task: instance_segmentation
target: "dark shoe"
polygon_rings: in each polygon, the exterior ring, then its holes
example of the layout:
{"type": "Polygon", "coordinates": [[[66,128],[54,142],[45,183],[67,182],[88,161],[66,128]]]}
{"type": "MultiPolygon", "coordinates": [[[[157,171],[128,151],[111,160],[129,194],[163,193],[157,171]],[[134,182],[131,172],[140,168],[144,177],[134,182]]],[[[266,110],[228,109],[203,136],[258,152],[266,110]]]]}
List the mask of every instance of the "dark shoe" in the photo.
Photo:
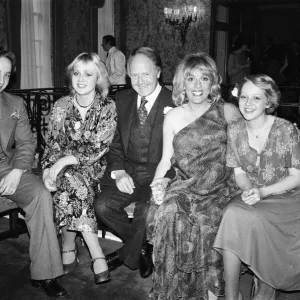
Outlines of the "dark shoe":
{"type": "Polygon", "coordinates": [[[91,269],[94,274],[94,280],[95,284],[102,284],[111,280],[111,278],[109,270],[106,270],[97,274],[95,274],[94,270],[93,265],[96,260],[101,259],[105,260],[105,258],[103,257],[98,257],[93,259],[92,258],[91,265],[91,269]]]}
{"type": "Polygon", "coordinates": [[[107,262],[108,268],[108,269],[110,272],[116,269],[120,266],[124,264],[125,263],[121,261],[119,257],[119,253],[116,251],[109,254],[105,257],[107,262]]]}
{"type": "Polygon", "coordinates": [[[56,279],[47,279],[45,280],[31,280],[31,283],[33,287],[37,288],[42,287],[47,295],[50,297],[60,298],[68,296],[66,291],[61,284],[60,285],[56,279]]]}
{"type": "Polygon", "coordinates": [[[73,262],[68,264],[63,264],[63,268],[64,274],[66,274],[70,273],[76,269],[79,259],[78,261],[77,251],[78,253],[77,248],[76,246],[73,250],[64,250],[66,251],[62,250],[61,253],[64,254],[62,253],[67,253],[74,252],[75,256],[75,258],[73,262]]]}
{"type": "Polygon", "coordinates": [[[148,277],[152,274],[154,267],[152,259],[153,246],[147,243],[145,244],[143,244],[141,251],[139,265],[140,276],[143,278],[147,278],[148,277]]]}

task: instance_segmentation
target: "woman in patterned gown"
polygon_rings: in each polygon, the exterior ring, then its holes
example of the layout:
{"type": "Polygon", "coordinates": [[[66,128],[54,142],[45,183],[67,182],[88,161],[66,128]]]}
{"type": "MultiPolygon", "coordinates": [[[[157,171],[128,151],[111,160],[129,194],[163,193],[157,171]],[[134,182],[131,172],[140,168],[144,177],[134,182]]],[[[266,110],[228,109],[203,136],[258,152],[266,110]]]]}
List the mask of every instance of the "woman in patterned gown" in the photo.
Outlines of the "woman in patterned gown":
{"type": "Polygon", "coordinates": [[[237,190],[234,184],[231,169],[226,167],[225,163],[226,145],[226,129],[229,122],[240,117],[238,110],[233,104],[224,103],[220,95],[220,87],[221,79],[214,61],[204,52],[186,56],[178,66],[173,81],[173,101],[177,107],[169,111],[165,117],[163,129],[163,156],[158,166],[152,183],[153,203],[151,203],[147,221],[147,233],[149,241],[153,246],[153,256],[155,269],[153,277],[153,289],[150,294],[150,299],[165,300],[190,300],[215,299],[219,295],[224,294],[222,259],[220,254],[212,248],[223,210],[237,190]],[[171,182],[167,183],[167,179],[163,178],[171,164],[176,170],[177,175],[171,182]],[[166,188],[163,198],[160,190],[166,188]]]}
{"type": "Polygon", "coordinates": [[[226,209],[215,242],[214,247],[223,254],[225,272],[226,292],[226,300],[233,300],[240,299],[239,292],[239,277],[241,262],[247,265],[255,275],[253,294],[254,300],[275,300],[278,295],[275,289],[291,291],[300,289],[300,145],[299,133],[296,127],[288,121],[270,115],[278,105],[280,93],[274,81],[268,75],[254,75],[247,77],[241,82],[238,93],[240,110],[244,118],[232,123],[228,128],[227,166],[234,168],[235,179],[241,191],[226,209]]]}
{"type": "Polygon", "coordinates": [[[110,276],[104,255],[99,244],[97,223],[93,208],[94,197],[99,188],[99,181],[105,171],[106,165],[105,153],[107,152],[116,128],[116,110],[114,101],[107,97],[109,86],[108,76],[105,65],[101,62],[99,56],[94,53],[80,53],[67,68],[67,72],[70,83],[71,95],[60,99],[54,104],[48,127],[48,132],[46,140],[46,146],[42,162],[43,166],[43,179],[46,186],[50,191],[55,192],[53,197],[55,212],[54,218],[59,232],[62,232],[62,256],[65,275],[74,270],[77,264],[77,251],[75,242],[76,232],[81,232],[90,252],[92,259],[92,268],[96,285],[108,281],[110,276]]]}

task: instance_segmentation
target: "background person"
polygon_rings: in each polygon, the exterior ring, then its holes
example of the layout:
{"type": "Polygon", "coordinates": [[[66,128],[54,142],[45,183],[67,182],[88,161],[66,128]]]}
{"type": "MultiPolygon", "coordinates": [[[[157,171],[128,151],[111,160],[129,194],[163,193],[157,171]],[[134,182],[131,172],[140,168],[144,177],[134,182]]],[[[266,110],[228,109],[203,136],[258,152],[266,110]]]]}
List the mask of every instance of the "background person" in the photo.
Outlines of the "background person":
{"type": "Polygon", "coordinates": [[[3,92],[7,86],[11,75],[16,69],[16,62],[15,55],[11,52],[5,51],[1,49],[0,52],[0,195],[12,200],[25,211],[25,221],[30,237],[29,250],[31,278],[33,287],[42,287],[48,296],[53,297],[63,297],[68,294],[55,278],[63,275],[63,270],[59,246],[53,221],[53,215],[52,198],[50,193],[39,179],[31,173],[31,169],[34,158],[36,145],[32,133],[23,99],[19,97],[3,92]]]}
{"type": "Polygon", "coordinates": [[[106,168],[106,160],[105,156],[113,137],[116,126],[116,111],[114,101],[107,97],[109,85],[106,68],[96,53],[80,53],[67,68],[71,94],[57,101],[54,106],[48,127],[47,144],[43,158],[43,179],[47,188],[54,193],[53,200],[55,204],[55,220],[58,230],[62,232],[62,249],[64,270],[65,274],[74,270],[77,264],[77,251],[75,241],[77,231],[81,232],[90,252],[92,259],[92,269],[94,273],[95,284],[99,284],[110,280],[110,276],[104,255],[98,241],[98,229],[93,207],[94,198],[98,188],[98,183],[106,168]]]}
{"type": "Polygon", "coordinates": [[[240,35],[236,40],[233,47],[233,51],[229,54],[228,63],[228,68],[229,82],[232,86],[233,85],[237,83],[247,74],[249,74],[250,70],[250,65],[249,54],[247,50],[247,44],[243,37],[240,35]]]}
{"type": "Polygon", "coordinates": [[[238,109],[232,104],[226,103],[221,99],[220,90],[221,79],[215,63],[211,57],[203,52],[186,56],[177,67],[173,81],[173,100],[176,107],[166,114],[163,129],[163,156],[156,170],[152,185],[155,203],[151,203],[147,221],[149,242],[153,244],[154,264],[153,289],[150,295],[150,299],[214,299],[224,294],[223,273],[222,259],[220,254],[212,248],[214,240],[222,215],[222,211],[236,191],[236,187],[233,183],[232,170],[225,165],[226,143],[226,129],[228,124],[240,116],[238,109]],[[164,177],[171,164],[175,169],[177,175],[166,190],[162,201],[157,202],[160,198],[158,189],[166,187],[167,181],[164,177]]]}
{"type": "Polygon", "coordinates": [[[283,74],[285,78],[285,84],[295,86],[299,86],[300,84],[300,45],[299,41],[295,40],[292,40],[285,54],[283,65],[280,70],[280,74],[283,74]]]}
{"type": "Polygon", "coordinates": [[[122,84],[126,84],[126,60],[125,56],[120,50],[116,48],[116,42],[115,37],[114,37],[110,35],[103,36],[102,43],[103,50],[107,52],[106,66],[108,71],[109,79],[110,83],[114,85],[122,84]]]}
{"type": "Polygon", "coordinates": [[[145,278],[151,275],[153,266],[151,257],[152,249],[145,240],[145,225],[151,191],[150,184],[152,182],[155,170],[161,158],[162,152],[162,128],[165,107],[172,107],[171,92],[159,84],[159,80],[161,72],[161,59],[154,49],[147,47],[142,47],[133,51],[128,61],[127,68],[131,80],[132,88],[118,92],[116,96],[116,101],[118,117],[118,125],[114,139],[108,155],[108,167],[101,183],[101,191],[94,203],[95,210],[97,217],[111,229],[123,240],[124,244],[120,249],[106,256],[109,268],[113,270],[123,264],[132,269],[140,269],[141,276],[145,278]],[[136,202],[132,223],[129,223],[128,216],[124,210],[131,202],[136,202]]]}
{"type": "Polygon", "coordinates": [[[234,168],[236,182],[242,192],[226,208],[215,242],[214,247],[223,254],[226,288],[226,300],[237,300],[239,293],[239,279],[241,262],[247,265],[259,280],[255,286],[253,300],[274,300],[278,297],[275,289],[289,290],[300,290],[300,187],[300,141],[298,129],[288,121],[271,115],[279,103],[280,92],[273,79],[266,75],[253,75],[245,78],[239,86],[239,108],[244,117],[228,126],[227,166],[234,168]]]}

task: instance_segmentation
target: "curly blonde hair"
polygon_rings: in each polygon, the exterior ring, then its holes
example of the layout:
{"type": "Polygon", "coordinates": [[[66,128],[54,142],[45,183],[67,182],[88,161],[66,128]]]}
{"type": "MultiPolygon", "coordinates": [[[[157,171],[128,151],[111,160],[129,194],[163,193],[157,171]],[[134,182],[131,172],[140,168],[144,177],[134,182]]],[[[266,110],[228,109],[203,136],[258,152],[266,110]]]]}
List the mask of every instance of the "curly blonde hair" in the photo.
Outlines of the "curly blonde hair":
{"type": "Polygon", "coordinates": [[[219,73],[215,62],[207,53],[203,52],[198,52],[200,53],[190,54],[184,57],[177,67],[175,73],[173,80],[173,91],[172,96],[173,102],[177,107],[188,101],[186,97],[184,86],[185,79],[195,70],[199,70],[206,74],[210,77],[212,83],[211,90],[208,100],[211,103],[218,101],[221,97],[221,87],[222,79],[219,73]]]}

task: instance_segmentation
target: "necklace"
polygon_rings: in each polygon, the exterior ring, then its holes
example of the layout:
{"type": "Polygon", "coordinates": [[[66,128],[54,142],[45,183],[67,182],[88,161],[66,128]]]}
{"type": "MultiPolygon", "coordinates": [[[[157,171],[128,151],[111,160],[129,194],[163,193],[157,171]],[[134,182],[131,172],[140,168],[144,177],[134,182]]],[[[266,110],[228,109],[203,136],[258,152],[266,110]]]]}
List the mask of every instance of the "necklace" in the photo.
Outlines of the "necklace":
{"type": "Polygon", "coordinates": [[[91,106],[94,102],[94,100],[89,104],[85,106],[84,106],[80,104],[79,103],[76,96],[75,95],[75,100],[78,105],[82,108],[87,108],[91,106]]]}
{"type": "Polygon", "coordinates": [[[268,122],[268,118],[266,115],[266,119],[264,124],[262,128],[257,132],[253,131],[253,129],[251,129],[248,125],[246,121],[246,125],[248,132],[249,132],[255,136],[257,140],[260,136],[262,132],[263,133],[264,130],[268,122]]]}

